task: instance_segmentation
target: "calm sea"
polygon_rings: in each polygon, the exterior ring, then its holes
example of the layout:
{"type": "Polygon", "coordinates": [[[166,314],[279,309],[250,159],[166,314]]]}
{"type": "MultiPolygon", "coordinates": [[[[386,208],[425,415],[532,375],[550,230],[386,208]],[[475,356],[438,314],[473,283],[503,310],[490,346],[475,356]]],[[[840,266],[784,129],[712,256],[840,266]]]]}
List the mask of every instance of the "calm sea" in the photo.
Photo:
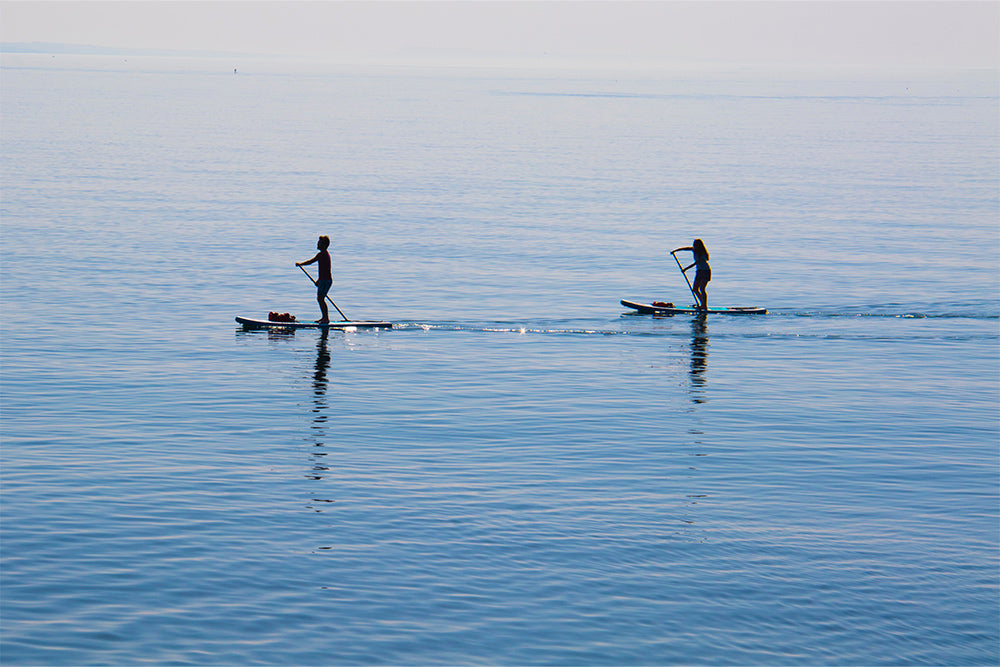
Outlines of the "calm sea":
{"type": "Polygon", "coordinates": [[[6,55],[2,67],[2,368],[0,660],[5,664],[522,665],[993,665],[1000,660],[998,598],[1000,387],[1000,112],[997,73],[615,72],[321,68],[289,63],[6,55]],[[312,286],[293,263],[312,257],[319,233],[332,238],[335,302],[349,317],[393,320],[390,332],[243,332],[232,318],[277,310],[318,317],[312,286]],[[625,315],[619,299],[692,301],[669,250],[704,238],[712,259],[711,305],[766,305],[766,317],[655,318],[625,315]]]}

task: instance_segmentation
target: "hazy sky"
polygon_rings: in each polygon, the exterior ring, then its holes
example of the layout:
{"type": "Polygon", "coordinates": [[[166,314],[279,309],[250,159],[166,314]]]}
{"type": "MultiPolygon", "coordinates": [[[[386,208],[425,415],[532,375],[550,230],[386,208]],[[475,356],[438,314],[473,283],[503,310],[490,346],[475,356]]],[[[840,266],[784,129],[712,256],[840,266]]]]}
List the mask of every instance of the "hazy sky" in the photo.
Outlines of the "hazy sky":
{"type": "Polygon", "coordinates": [[[562,59],[607,59],[631,62],[698,62],[899,66],[924,65],[997,67],[1000,59],[1000,2],[473,2],[52,2],[35,0],[28,2],[0,2],[0,42],[54,42],[115,47],[295,55],[346,59],[473,55],[548,61],[562,59]]]}

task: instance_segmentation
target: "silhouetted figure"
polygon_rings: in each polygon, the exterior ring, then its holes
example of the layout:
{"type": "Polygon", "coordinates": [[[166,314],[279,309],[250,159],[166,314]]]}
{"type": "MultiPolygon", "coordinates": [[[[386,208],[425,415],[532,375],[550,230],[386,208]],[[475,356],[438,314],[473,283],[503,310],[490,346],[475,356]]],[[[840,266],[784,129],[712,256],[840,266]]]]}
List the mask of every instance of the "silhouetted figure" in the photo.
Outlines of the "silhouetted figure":
{"type": "Polygon", "coordinates": [[[696,297],[700,302],[697,306],[706,311],[708,308],[706,286],[711,279],[711,269],[709,263],[709,253],[701,239],[695,239],[692,246],[678,248],[672,251],[671,254],[681,251],[692,251],[694,256],[694,262],[686,267],[682,268],[683,273],[693,267],[697,267],[697,269],[692,289],[696,297]]]}
{"type": "Polygon", "coordinates": [[[333,284],[331,268],[331,259],[327,249],[330,244],[330,238],[324,235],[319,237],[317,244],[318,253],[312,258],[304,262],[297,262],[296,266],[301,267],[318,261],[319,277],[316,282],[317,292],[317,300],[321,310],[322,318],[316,322],[323,324],[329,323],[328,309],[326,303],[326,297],[333,284]]]}

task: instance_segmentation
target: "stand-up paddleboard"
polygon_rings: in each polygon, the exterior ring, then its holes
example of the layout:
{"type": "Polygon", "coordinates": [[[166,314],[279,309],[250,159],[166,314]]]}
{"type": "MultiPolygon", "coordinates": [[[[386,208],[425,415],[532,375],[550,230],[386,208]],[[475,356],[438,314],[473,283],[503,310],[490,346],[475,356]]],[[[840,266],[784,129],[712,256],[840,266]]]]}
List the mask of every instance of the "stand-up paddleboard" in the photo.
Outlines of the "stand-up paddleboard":
{"type": "Polygon", "coordinates": [[[670,306],[638,303],[622,299],[621,304],[636,311],[641,314],[683,315],[688,314],[725,314],[732,315],[767,314],[766,308],[754,306],[750,307],[710,307],[707,311],[691,307],[676,307],[670,306]]]}
{"type": "Polygon", "coordinates": [[[265,320],[237,316],[234,320],[245,328],[271,328],[294,329],[336,329],[359,328],[392,328],[392,323],[383,321],[334,321],[324,324],[306,321],[294,321],[290,322],[265,320]]]}

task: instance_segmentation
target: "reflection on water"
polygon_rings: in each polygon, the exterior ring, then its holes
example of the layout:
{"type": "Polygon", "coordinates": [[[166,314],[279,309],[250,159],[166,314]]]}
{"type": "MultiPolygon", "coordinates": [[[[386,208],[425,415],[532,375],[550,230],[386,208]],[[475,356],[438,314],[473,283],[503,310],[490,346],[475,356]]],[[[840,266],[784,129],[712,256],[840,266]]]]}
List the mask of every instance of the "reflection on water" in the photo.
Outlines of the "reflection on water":
{"type": "MultiPolygon", "coordinates": [[[[692,403],[696,406],[707,402],[707,380],[706,376],[709,342],[707,322],[707,315],[701,314],[691,318],[691,330],[689,376],[690,385],[689,392],[692,403]]],[[[697,517],[699,504],[707,501],[710,495],[699,492],[692,488],[692,492],[686,494],[687,510],[682,521],[686,524],[688,539],[699,542],[706,542],[708,538],[703,525],[699,526],[700,532],[693,532],[696,523],[702,523],[697,517]]],[[[690,455],[694,457],[703,457],[708,455],[704,450],[704,431],[700,428],[692,428],[687,431],[692,439],[692,448],[690,455]]],[[[692,475],[696,475],[699,467],[692,465],[688,467],[692,475]]]]}
{"type": "Polygon", "coordinates": [[[306,476],[311,479],[320,480],[329,469],[324,463],[323,457],[327,455],[322,449],[325,445],[328,416],[327,391],[327,373],[331,361],[331,357],[328,346],[328,331],[324,329],[319,334],[316,345],[316,358],[312,377],[313,397],[313,422],[311,427],[314,441],[314,448],[311,455],[312,463],[312,473],[306,476]]]}
{"type": "Polygon", "coordinates": [[[690,346],[690,367],[691,399],[694,404],[705,403],[706,376],[709,340],[706,315],[702,314],[691,318],[692,336],[690,346]]]}
{"type": "Polygon", "coordinates": [[[313,378],[314,402],[314,412],[320,413],[326,406],[327,371],[329,367],[331,358],[328,347],[328,330],[322,329],[317,340],[317,353],[313,378]]]}

